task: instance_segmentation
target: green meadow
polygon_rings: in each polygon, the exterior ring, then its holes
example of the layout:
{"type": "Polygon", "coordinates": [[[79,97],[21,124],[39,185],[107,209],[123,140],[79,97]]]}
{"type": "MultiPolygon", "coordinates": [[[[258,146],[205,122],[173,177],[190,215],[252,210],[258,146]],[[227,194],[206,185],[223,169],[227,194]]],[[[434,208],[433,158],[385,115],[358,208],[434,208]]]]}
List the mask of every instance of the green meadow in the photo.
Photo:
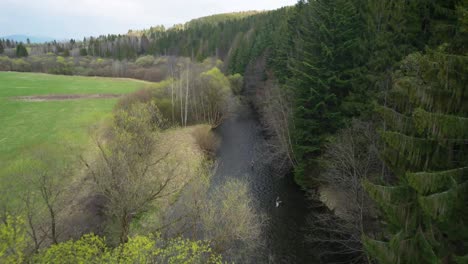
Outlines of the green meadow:
{"type": "Polygon", "coordinates": [[[42,100],[38,101],[18,100],[17,96],[30,96],[92,94],[124,94],[145,87],[148,83],[136,80],[94,77],[62,76],[32,73],[0,72],[0,180],[14,161],[26,158],[34,151],[44,146],[54,149],[73,148],[85,149],[90,141],[89,131],[91,127],[109,117],[116,102],[116,98],[79,99],[71,100],[42,100]]]}

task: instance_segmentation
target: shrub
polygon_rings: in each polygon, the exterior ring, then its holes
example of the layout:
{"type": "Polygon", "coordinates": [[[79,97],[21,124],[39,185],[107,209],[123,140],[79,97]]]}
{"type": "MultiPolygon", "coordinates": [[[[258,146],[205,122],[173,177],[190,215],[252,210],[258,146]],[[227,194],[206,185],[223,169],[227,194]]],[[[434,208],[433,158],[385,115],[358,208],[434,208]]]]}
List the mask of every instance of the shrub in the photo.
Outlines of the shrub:
{"type": "Polygon", "coordinates": [[[263,214],[257,214],[254,208],[254,203],[249,193],[248,182],[238,179],[230,179],[223,185],[218,187],[210,194],[210,198],[206,203],[201,214],[201,225],[205,239],[212,241],[212,247],[217,252],[223,253],[223,256],[235,263],[245,263],[249,257],[255,254],[255,250],[261,245],[261,230],[266,220],[263,214]]]}
{"type": "Polygon", "coordinates": [[[233,92],[233,94],[238,95],[241,93],[243,84],[243,76],[237,73],[236,74],[228,76],[229,81],[231,85],[231,88],[233,92]]]}
{"type": "Polygon", "coordinates": [[[0,71],[7,71],[11,70],[12,61],[6,56],[0,56],[0,71]]]}
{"type": "Polygon", "coordinates": [[[14,59],[13,62],[12,66],[12,70],[17,71],[23,72],[27,72],[30,71],[31,67],[31,66],[28,62],[23,59],[14,59]]]}
{"type": "Polygon", "coordinates": [[[106,246],[103,238],[89,234],[76,241],[68,241],[54,245],[34,257],[36,263],[222,263],[222,259],[220,255],[213,253],[209,243],[204,241],[196,241],[180,238],[171,239],[166,241],[156,237],[138,236],[131,238],[128,242],[113,249],[106,246]]]}
{"type": "Polygon", "coordinates": [[[23,253],[27,246],[26,231],[24,227],[24,223],[21,219],[10,216],[7,216],[0,225],[0,263],[23,263],[24,259],[24,255],[23,253]]]}
{"type": "Polygon", "coordinates": [[[137,59],[135,63],[140,66],[145,67],[149,67],[153,65],[154,61],[154,57],[150,55],[146,56],[144,56],[137,59]]]}
{"type": "Polygon", "coordinates": [[[116,106],[116,109],[124,110],[128,110],[134,104],[138,102],[142,103],[146,103],[151,101],[153,97],[152,91],[149,89],[141,89],[126,95],[121,98],[118,102],[116,106]]]}
{"type": "Polygon", "coordinates": [[[192,134],[196,141],[196,142],[201,149],[206,153],[211,156],[215,155],[220,143],[220,140],[218,136],[213,133],[210,126],[204,125],[195,128],[192,134]]]}

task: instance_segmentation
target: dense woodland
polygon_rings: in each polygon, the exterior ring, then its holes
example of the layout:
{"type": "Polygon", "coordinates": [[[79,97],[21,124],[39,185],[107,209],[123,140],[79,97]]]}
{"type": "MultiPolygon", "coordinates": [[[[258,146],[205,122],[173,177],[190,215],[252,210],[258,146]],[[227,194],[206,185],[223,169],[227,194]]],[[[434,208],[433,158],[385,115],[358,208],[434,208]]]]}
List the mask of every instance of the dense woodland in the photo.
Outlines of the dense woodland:
{"type": "Polygon", "coordinates": [[[340,208],[310,217],[311,247],[327,245],[328,249],[321,257],[324,262],[331,261],[329,256],[344,255],[350,263],[468,263],[468,90],[468,0],[386,0],[378,1],[356,0],[301,0],[294,6],[268,12],[250,12],[215,16],[196,20],[167,29],[161,26],[130,32],[124,35],[112,35],[43,44],[26,44],[0,40],[0,70],[34,71],[51,73],[127,77],[156,81],[174,79],[180,105],[167,102],[168,118],[183,125],[207,121],[216,126],[222,119],[218,112],[207,114],[204,109],[218,109],[222,106],[201,106],[205,97],[184,98],[183,87],[204,90],[194,95],[212,95],[217,87],[235,87],[233,92],[248,99],[256,109],[272,145],[271,159],[283,169],[294,170],[295,181],[309,192],[312,205],[320,198],[320,191],[324,186],[347,197],[340,208]],[[224,61],[212,69],[195,70],[195,64],[218,60],[224,61]],[[190,74],[202,77],[189,80],[190,74]],[[221,71],[230,76],[223,80],[221,71]],[[187,118],[187,107],[193,108],[187,118]]]}

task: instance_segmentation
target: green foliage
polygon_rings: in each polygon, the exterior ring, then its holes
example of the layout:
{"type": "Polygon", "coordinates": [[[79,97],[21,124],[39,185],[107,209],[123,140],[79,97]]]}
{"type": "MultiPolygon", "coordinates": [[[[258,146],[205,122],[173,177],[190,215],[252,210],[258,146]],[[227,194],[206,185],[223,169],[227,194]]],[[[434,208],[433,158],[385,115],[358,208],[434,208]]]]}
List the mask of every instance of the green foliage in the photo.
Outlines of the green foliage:
{"type": "Polygon", "coordinates": [[[442,263],[437,257],[435,253],[431,248],[429,243],[420,230],[414,235],[409,235],[403,232],[397,234],[388,242],[384,242],[373,240],[367,237],[364,237],[363,242],[367,252],[378,260],[378,262],[384,264],[401,263],[416,264],[423,263],[438,264],[442,263]]]}
{"type": "Polygon", "coordinates": [[[206,88],[203,92],[204,98],[207,102],[208,111],[207,115],[208,123],[213,125],[217,125],[221,122],[224,117],[224,113],[226,113],[228,105],[229,94],[231,93],[231,85],[229,79],[216,67],[215,67],[205,72],[201,73],[200,78],[206,88]]]}
{"type": "Polygon", "coordinates": [[[338,1],[316,1],[310,2],[303,8],[298,27],[298,34],[295,45],[296,54],[292,62],[292,76],[288,81],[288,86],[294,91],[294,124],[295,154],[300,164],[296,174],[298,180],[304,177],[305,170],[311,169],[310,160],[321,154],[321,148],[328,140],[330,135],[343,126],[346,117],[354,116],[360,112],[360,104],[365,104],[366,96],[364,91],[361,98],[354,98],[354,94],[367,90],[362,79],[361,66],[365,58],[361,50],[362,46],[360,38],[364,25],[359,16],[359,11],[353,2],[348,0],[340,0],[338,1]]]}
{"type": "Polygon", "coordinates": [[[154,61],[154,57],[150,55],[149,55],[138,58],[135,62],[136,64],[143,67],[148,67],[153,65],[154,61]]]}
{"type": "Polygon", "coordinates": [[[362,240],[363,242],[364,247],[367,253],[372,256],[376,256],[375,258],[382,264],[390,264],[395,263],[395,258],[394,254],[390,251],[388,249],[388,244],[389,243],[370,239],[366,236],[364,236],[362,240]]]}
{"type": "Polygon", "coordinates": [[[213,86],[215,90],[216,89],[223,91],[227,90],[230,86],[229,79],[221,72],[219,68],[215,67],[206,72],[202,73],[202,78],[205,78],[209,85],[213,86]]]}
{"type": "Polygon", "coordinates": [[[458,186],[456,185],[449,189],[444,191],[424,196],[418,196],[418,202],[425,214],[430,216],[434,220],[438,222],[442,222],[452,220],[457,213],[455,210],[459,207],[459,203],[463,201],[462,193],[467,191],[467,184],[465,183],[458,186]]]}
{"type": "Polygon", "coordinates": [[[187,28],[199,26],[206,24],[216,25],[217,24],[231,20],[239,20],[259,13],[261,13],[257,11],[246,11],[242,12],[238,12],[219,14],[209,16],[196,19],[194,19],[186,23],[185,26],[187,28]]]}
{"type": "Polygon", "coordinates": [[[448,139],[453,140],[462,139],[468,138],[468,118],[458,116],[450,115],[446,115],[438,113],[431,113],[424,110],[418,107],[413,113],[413,117],[415,124],[416,128],[420,134],[424,134],[428,135],[428,137],[441,140],[448,139]]]}
{"type": "Polygon", "coordinates": [[[240,95],[241,92],[243,87],[243,76],[240,74],[237,73],[233,75],[229,75],[228,77],[230,84],[232,90],[235,95],[240,95]]]}
{"type": "MultiPolygon", "coordinates": [[[[381,263],[443,263],[461,260],[468,250],[464,242],[468,239],[467,218],[464,213],[468,207],[467,190],[468,180],[465,167],[468,162],[466,143],[468,138],[466,123],[468,110],[467,105],[466,88],[468,68],[466,53],[458,38],[454,38],[458,33],[463,40],[462,15],[457,18],[455,14],[464,14],[463,1],[414,1],[395,14],[402,14],[401,26],[403,30],[394,36],[419,36],[419,39],[411,44],[415,48],[420,50],[427,44],[432,47],[424,52],[415,52],[403,59],[393,77],[393,88],[385,95],[384,106],[378,106],[377,110],[385,121],[385,131],[380,132],[384,143],[383,156],[387,164],[398,177],[397,185],[385,186],[376,185],[366,182],[365,186],[372,198],[377,202],[384,213],[390,237],[388,242],[379,241],[364,237],[363,241],[367,252],[381,263]],[[407,193],[393,192],[400,189],[407,193]]],[[[380,34],[385,39],[391,40],[383,50],[387,50],[397,44],[387,36],[380,34]]],[[[375,65],[379,65],[380,61],[374,60],[375,65]]],[[[380,7],[376,2],[374,8],[380,7]]]]}
{"type": "Polygon", "coordinates": [[[415,170],[426,170],[429,165],[434,169],[439,169],[447,166],[451,167],[454,166],[450,164],[450,153],[453,152],[453,146],[450,148],[434,140],[425,138],[408,136],[398,132],[386,131],[380,133],[382,138],[395,153],[387,157],[387,161],[391,164],[394,169],[398,169],[403,168],[415,170]]]}
{"type": "Polygon", "coordinates": [[[468,263],[468,254],[464,256],[455,256],[454,261],[455,259],[455,263],[459,264],[463,264],[468,263]]]}
{"type": "Polygon", "coordinates": [[[375,109],[378,114],[385,120],[385,125],[390,129],[394,131],[404,131],[410,133],[415,130],[412,118],[398,112],[391,108],[379,105],[378,104],[375,109]]]}
{"type": "Polygon", "coordinates": [[[81,48],[80,51],[80,56],[87,56],[88,54],[86,49],[85,48],[81,48]]]}
{"type": "Polygon", "coordinates": [[[418,192],[424,195],[431,194],[439,192],[446,190],[455,185],[464,182],[468,180],[468,168],[466,167],[464,168],[459,168],[451,170],[443,171],[431,172],[427,172],[407,173],[406,177],[408,180],[408,184],[418,192]]]}
{"type": "Polygon", "coordinates": [[[366,181],[364,184],[365,189],[369,192],[370,197],[379,205],[386,217],[389,229],[397,232],[402,228],[416,227],[421,219],[417,216],[412,215],[417,208],[412,200],[415,196],[410,189],[404,186],[388,186],[376,185],[366,181]]]}
{"type": "Polygon", "coordinates": [[[26,231],[24,226],[24,222],[19,218],[8,215],[6,219],[0,223],[0,262],[5,263],[16,263],[21,264],[25,259],[24,252],[28,244],[26,237],[26,231]]]}
{"type": "Polygon", "coordinates": [[[428,50],[426,56],[418,52],[410,55],[403,60],[399,71],[396,72],[397,78],[395,82],[394,92],[400,93],[405,100],[396,100],[393,104],[403,111],[407,111],[408,105],[413,104],[418,106],[428,111],[448,114],[452,114],[457,112],[468,113],[468,106],[462,103],[468,98],[465,92],[465,85],[468,79],[463,73],[468,67],[468,60],[466,56],[446,53],[447,46],[443,46],[435,50],[428,50]]]}
{"type": "Polygon", "coordinates": [[[366,182],[365,186],[372,198],[378,203],[385,215],[391,236],[390,242],[382,242],[365,239],[365,245],[369,254],[383,263],[392,263],[396,261],[404,263],[445,263],[444,259],[452,259],[466,254],[468,248],[463,243],[468,237],[466,210],[468,203],[468,180],[466,166],[468,159],[466,144],[468,138],[466,108],[468,101],[464,94],[468,72],[467,55],[444,53],[445,48],[441,47],[436,51],[428,50],[427,54],[417,53],[411,54],[403,61],[394,81],[396,93],[391,93],[389,102],[394,106],[393,110],[383,107],[377,107],[391,130],[381,132],[382,139],[385,143],[384,156],[387,163],[400,178],[396,186],[381,186],[366,182]]]}
{"type": "Polygon", "coordinates": [[[220,255],[213,253],[209,243],[202,241],[193,241],[181,238],[178,238],[165,241],[158,237],[137,236],[129,239],[127,243],[121,245],[115,248],[109,248],[105,243],[104,239],[92,234],[87,234],[78,240],[63,242],[52,246],[44,250],[34,257],[34,263],[123,263],[169,263],[173,264],[184,263],[213,263],[222,263],[220,255]]]}
{"type": "Polygon", "coordinates": [[[30,71],[30,67],[31,65],[26,61],[22,58],[12,59],[11,69],[15,71],[24,72],[30,71]]]}
{"type": "Polygon", "coordinates": [[[72,75],[73,73],[73,68],[72,64],[68,59],[61,56],[57,56],[56,61],[56,67],[50,69],[50,73],[55,74],[68,75],[72,75]]]}
{"type": "Polygon", "coordinates": [[[19,57],[26,57],[28,56],[28,52],[25,46],[21,43],[17,45],[16,50],[16,56],[19,57]]]}
{"type": "Polygon", "coordinates": [[[53,245],[45,250],[35,257],[35,263],[55,263],[59,261],[63,263],[102,263],[103,260],[107,252],[107,247],[103,239],[92,234],[88,234],[76,241],[72,241],[72,240],[53,245]]]}

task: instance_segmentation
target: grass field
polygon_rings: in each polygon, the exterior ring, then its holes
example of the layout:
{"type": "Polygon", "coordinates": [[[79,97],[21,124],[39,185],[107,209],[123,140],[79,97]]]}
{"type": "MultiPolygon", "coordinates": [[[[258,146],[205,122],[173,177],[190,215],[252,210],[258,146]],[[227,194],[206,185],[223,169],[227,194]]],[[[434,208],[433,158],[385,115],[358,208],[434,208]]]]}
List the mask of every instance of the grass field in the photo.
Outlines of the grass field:
{"type": "Polygon", "coordinates": [[[91,94],[125,94],[144,87],[147,83],[136,80],[92,77],[62,76],[32,73],[0,72],[0,180],[8,167],[16,160],[28,156],[30,152],[39,146],[46,145],[53,148],[67,146],[72,147],[85,147],[89,142],[89,128],[109,116],[116,102],[117,98],[82,99],[72,100],[58,100],[24,101],[14,98],[20,96],[56,95],[91,94]]]}

